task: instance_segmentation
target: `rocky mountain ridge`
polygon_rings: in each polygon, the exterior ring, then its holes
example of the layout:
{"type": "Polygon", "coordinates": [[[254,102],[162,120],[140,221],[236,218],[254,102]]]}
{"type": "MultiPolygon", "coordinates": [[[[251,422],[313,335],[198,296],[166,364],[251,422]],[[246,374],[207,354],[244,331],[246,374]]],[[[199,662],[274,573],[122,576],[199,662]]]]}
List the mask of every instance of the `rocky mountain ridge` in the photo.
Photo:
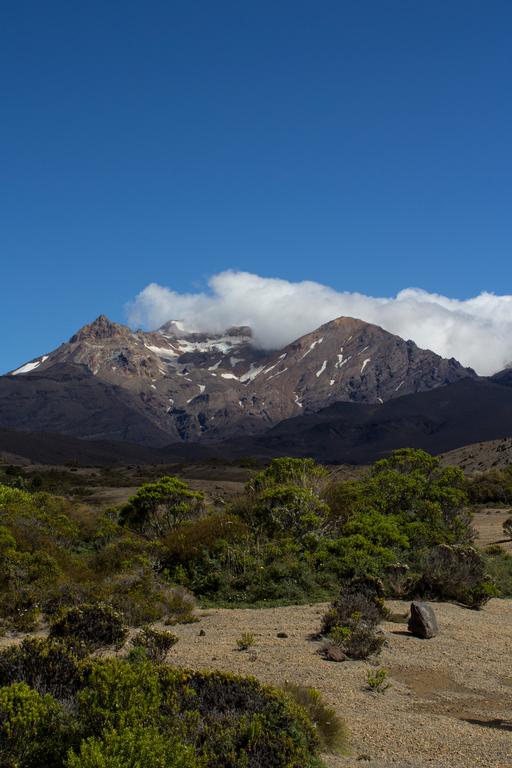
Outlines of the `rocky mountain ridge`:
{"type": "Polygon", "coordinates": [[[315,412],[337,402],[381,404],[406,394],[426,391],[468,378],[477,378],[473,370],[464,368],[454,359],[447,360],[368,323],[350,317],[339,317],[277,351],[258,350],[249,327],[230,328],[220,335],[190,332],[179,321],[170,321],[155,332],[135,331],[101,316],[84,327],[54,351],[24,365],[0,379],[0,424],[2,428],[54,432],[92,439],[128,439],[145,445],[161,445],[177,441],[220,441],[232,436],[258,434],[287,418],[315,412]]]}

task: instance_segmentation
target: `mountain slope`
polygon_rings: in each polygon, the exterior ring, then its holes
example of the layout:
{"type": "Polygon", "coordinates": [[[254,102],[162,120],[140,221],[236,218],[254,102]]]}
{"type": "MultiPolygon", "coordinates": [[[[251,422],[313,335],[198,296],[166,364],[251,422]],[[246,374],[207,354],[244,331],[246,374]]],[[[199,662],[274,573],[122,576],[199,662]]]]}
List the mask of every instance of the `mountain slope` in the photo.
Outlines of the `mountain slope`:
{"type": "Polygon", "coordinates": [[[198,441],[217,442],[227,438],[260,433],[288,418],[315,412],[336,401],[381,404],[406,394],[425,391],[468,378],[476,378],[476,374],[453,360],[447,360],[387,332],[377,326],[346,317],[336,319],[278,351],[265,353],[254,345],[250,328],[230,328],[220,335],[189,332],[173,320],[155,332],[133,331],[102,316],[84,327],[53,352],[32,361],[0,379],[0,428],[55,432],[91,439],[121,439],[157,447],[173,441],[198,441]]]}
{"type": "Polygon", "coordinates": [[[469,378],[444,387],[391,400],[381,405],[354,403],[337,403],[316,413],[284,421],[262,436],[246,440],[242,449],[249,454],[276,455],[304,455],[313,456],[322,461],[338,463],[368,463],[402,446],[421,448],[435,454],[442,453],[480,441],[499,440],[512,436],[512,388],[484,380],[473,380],[469,378]]]}

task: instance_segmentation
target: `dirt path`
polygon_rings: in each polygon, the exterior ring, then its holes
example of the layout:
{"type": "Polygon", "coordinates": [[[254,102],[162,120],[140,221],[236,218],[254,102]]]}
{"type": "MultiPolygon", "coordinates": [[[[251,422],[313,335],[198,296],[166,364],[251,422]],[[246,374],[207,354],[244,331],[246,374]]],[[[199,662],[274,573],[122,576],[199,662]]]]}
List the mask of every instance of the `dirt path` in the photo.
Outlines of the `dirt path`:
{"type": "MultiPolygon", "coordinates": [[[[201,623],[175,628],[180,640],[170,656],[169,663],[197,668],[216,668],[243,674],[251,674],[268,683],[278,684],[285,680],[318,688],[326,700],[345,718],[351,732],[351,753],[349,757],[326,756],[328,768],[346,768],[356,766],[407,768],[467,768],[474,766],[489,768],[510,768],[512,764],[512,601],[493,600],[479,613],[448,604],[434,605],[442,629],[439,637],[424,642],[407,635],[404,625],[389,623],[384,625],[388,643],[378,663],[389,669],[393,687],[384,694],[373,694],[365,689],[367,662],[328,663],[315,654],[319,644],[307,638],[317,629],[325,605],[297,606],[256,610],[218,609],[201,612],[201,623]],[[254,633],[256,641],[253,651],[241,652],[236,650],[236,641],[244,631],[254,633]],[[277,639],[277,632],[286,632],[289,638],[277,639]],[[201,628],[206,636],[198,636],[201,628]]],[[[391,610],[405,612],[408,604],[393,602],[391,610]]]]}

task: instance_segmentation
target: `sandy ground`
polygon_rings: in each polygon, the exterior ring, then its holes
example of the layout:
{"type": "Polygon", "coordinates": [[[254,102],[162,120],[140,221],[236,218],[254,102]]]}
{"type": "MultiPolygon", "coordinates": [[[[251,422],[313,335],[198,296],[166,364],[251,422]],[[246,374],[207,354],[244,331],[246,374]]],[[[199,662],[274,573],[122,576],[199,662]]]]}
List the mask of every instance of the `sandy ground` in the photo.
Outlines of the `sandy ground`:
{"type": "MultiPolygon", "coordinates": [[[[435,604],[441,631],[436,639],[422,641],[407,634],[405,624],[384,623],[387,644],[377,664],[389,670],[392,688],[382,694],[374,694],[365,687],[368,662],[354,661],[339,663],[325,661],[316,652],[320,644],[308,637],[317,630],[325,605],[297,606],[263,609],[217,609],[200,612],[201,623],[174,628],[180,639],[169,658],[169,663],[196,668],[221,669],[242,674],[251,674],[268,683],[278,684],[286,680],[319,689],[328,703],[346,720],[351,734],[350,757],[325,756],[328,768],[401,766],[411,768],[453,768],[474,766],[504,768],[512,766],[512,668],[510,661],[512,646],[512,601],[493,600],[481,611],[476,612],[448,604],[435,604]],[[236,641],[244,631],[253,633],[256,641],[253,649],[243,652],[236,650],[236,641]],[[289,638],[277,639],[277,632],[286,632],[289,638]],[[202,628],[206,636],[198,635],[202,628]]],[[[391,602],[392,611],[406,613],[407,603],[391,602]]]]}
{"type": "Polygon", "coordinates": [[[476,543],[480,546],[484,547],[490,544],[498,544],[506,551],[512,554],[512,540],[505,536],[503,529],[503,522],[507,519],[512,516],[512,509],[502,508],[493,508],[489,507],[475,513],[473,520],[473,524],[477,534],[477,538],[476,543]]]}

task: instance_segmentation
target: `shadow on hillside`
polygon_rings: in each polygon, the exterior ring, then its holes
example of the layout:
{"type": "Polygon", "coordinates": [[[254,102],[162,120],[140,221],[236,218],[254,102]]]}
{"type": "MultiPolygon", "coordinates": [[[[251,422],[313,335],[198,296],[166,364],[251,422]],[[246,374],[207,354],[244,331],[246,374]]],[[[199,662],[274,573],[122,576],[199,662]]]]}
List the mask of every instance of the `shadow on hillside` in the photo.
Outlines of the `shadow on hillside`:
{"type": "Polygon", "coordinates": [[[464,721],[468,723],[478,725],[483,727],[495,729],[499,730],[512,731],[512,721],[508,720],[497,719],[489,720],[484,720],[467,718],[463,718],[464,721]]]}

